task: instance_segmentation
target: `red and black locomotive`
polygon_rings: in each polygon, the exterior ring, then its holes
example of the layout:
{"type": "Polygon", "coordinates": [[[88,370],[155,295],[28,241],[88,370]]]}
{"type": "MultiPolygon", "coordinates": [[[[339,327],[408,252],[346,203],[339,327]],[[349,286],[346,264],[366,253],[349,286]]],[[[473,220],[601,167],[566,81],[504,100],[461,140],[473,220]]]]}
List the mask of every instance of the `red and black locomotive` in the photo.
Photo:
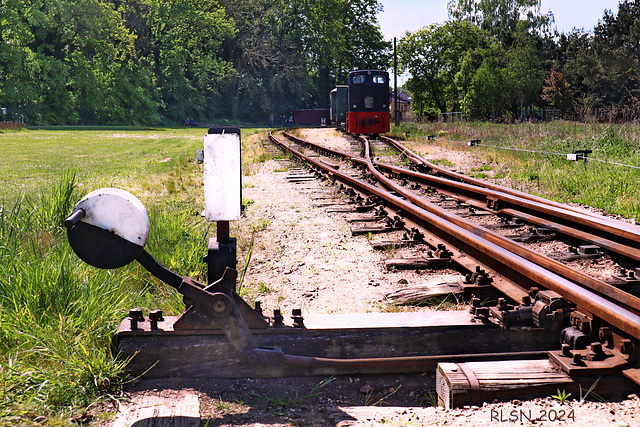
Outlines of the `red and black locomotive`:
{"type": "Polygon", "coordinates": [[[348,92],[348,104],[346,116],[346,131],[354,134],[379,134],[389,132],[390,128],[389,96],[389,72],[377,70],[358,70],[349,73],[348,92]]]}

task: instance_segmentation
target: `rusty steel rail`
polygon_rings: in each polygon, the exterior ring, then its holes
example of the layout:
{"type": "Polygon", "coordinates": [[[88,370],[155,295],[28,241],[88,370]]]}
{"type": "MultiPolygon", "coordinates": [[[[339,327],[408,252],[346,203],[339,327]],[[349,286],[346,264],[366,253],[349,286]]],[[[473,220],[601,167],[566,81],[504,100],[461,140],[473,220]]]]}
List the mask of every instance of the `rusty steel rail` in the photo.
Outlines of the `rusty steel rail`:
{"type": "MultiPolygon", "coordinates": [[[[539,286],[555,291],[568,300],[635,338],[640,340],[640,316],[637,312],[637,305],[633,301],[628,305],[611,300],[549,270],[488,240],[487,230],[476,230],[472,232],[376,186],[329,168],[323,163],[306,156],[271,135],[271,140],[286,150],[325,173],[365,194],[378,196],[388,207],[401,212],[412,221],[420,225],[429,232],[462,251],[479,262],[490,267],[524,288],[539,286]]],[[[398,186],[375,169],[370,159],[366,162],[378,179],[385,180],[392,186],[398,186]]],[[[469,227],[478,227],[469,223],[469,227]]]]}
{"type": "MultiPolygon", "coordinates": [[[[376,161],[372,161],[375,166],[399,177],[404,177],[436,188],[440,191],[479,209],[487,209],[487,204],[493,204],[493,213],[519,218],[536,226],[548,228],[563,235],[596,245],[606,250],[640,262],[640,227],[609,218],[591,214],[584,210],[570,207],[551,201],[471,178],[431,164],[394,140],[385,137],[384,141],[393,142],[392,146],[403,152],[409,159],[417,163],[435,167],[437,172],[450,178],[422,173],[376,161]]],[[[366,163],[363,158],[323,147],[288,134],[284,135],[301,144],[356,163],[366,163]]]]}
{"type": "Polygon", "coordinates": [[[391,189],[418,206],[491,242],[572,281],[588,288],[612,300],[623,304],[635,313],[640,314],[640,298],[623,291],[616,287],[596,279],[528,248],[512,240],[465,220],[458,216],[450,213],[426,201],[414,193],[395,183],[376,170],[373,162],[370,162],[370,170],[383,185],[391,189]]]}
{"type": "Polygon", "coordinates": [[[564,235],[599,246],[604,249],[635,260],[640,262],[640,230],[634,230],[635,226],[614,220],[605,220],[601,217],[596,217],[579,212],[554,207],[548,204],[524,199],[505,193],[445,178],[413,171],[403,168],[379,162],[374,162],[375,166],[399,177],[404,177],[436,188],[440,191],[474,207],[481,209],[492,210],[487,208],[487,202],[495,203],[498,199],[503,206],[493,210],[494,213],[518,218],[540,227],[545,227],[564,235]]]}

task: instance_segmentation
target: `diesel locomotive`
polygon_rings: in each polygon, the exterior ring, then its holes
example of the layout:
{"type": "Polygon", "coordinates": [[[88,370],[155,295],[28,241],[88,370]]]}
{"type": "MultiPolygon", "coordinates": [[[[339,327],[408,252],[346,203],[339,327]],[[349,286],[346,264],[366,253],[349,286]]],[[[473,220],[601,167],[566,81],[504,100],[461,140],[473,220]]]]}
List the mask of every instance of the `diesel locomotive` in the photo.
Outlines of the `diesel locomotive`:
{"type": "Polygon", "coordinates": [[[377,70],[359,70],[350,72],[347,86],[338,86],[330,92],[331,104],[331,121],[338,126],[344,123],[347,132],[355,134],[379,134],[389,132],[390,128],[389,96],[389,72],[377,70]]]}

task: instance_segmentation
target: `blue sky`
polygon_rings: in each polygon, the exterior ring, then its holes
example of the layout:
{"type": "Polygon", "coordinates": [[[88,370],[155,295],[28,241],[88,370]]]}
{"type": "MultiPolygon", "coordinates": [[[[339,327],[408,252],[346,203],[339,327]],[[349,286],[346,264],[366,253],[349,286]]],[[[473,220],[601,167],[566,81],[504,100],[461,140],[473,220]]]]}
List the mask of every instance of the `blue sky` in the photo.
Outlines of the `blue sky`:
{"type": "MultiPolygon", "coordinates": [[[[414,32],[422,27],[435,23],[442,23],[448,19],[447,12],[447,4],[450,0],[379,0],[385,10],[377,16],[386,40],[392,40],[394,36],[399,39],[408,31],[414,32]]],[[[592,30],[604,14],[604,10],[608,9],[617,14],[619,0],[541,0],[541,13],[546,14],[550,9],[553,13],[555,18],[555,25],[560,32],[568,32],[575,28],[583,28],[588,31],[592,30]]]]}

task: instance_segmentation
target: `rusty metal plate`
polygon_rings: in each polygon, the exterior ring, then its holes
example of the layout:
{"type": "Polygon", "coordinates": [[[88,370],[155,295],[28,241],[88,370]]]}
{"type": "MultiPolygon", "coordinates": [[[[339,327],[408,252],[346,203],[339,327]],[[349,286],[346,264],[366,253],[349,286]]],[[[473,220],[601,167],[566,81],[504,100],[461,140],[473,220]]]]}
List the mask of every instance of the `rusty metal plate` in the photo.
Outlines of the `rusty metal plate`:
{"type": "Polygon", "coordinates": [[[589,350],[573,350],[572,354],[580,354],[585,356],[576,364],[573,357],[564,356],[561,351],[549,351],[549,359],[560,367],[563,371],[572,376],[597,375],[614,374],[619,372],[624,368],[628,366],[628,360],[616,354],[607,353],[605,360],[588,360],[587,357],[589,350]]]}
{"type": "Polygon", "coordinates": [[[622,371],[623,375],[635,383],[639,385],[640,385],[640,368],[630,368],[632,369],[627,369],[622,371]]]}

